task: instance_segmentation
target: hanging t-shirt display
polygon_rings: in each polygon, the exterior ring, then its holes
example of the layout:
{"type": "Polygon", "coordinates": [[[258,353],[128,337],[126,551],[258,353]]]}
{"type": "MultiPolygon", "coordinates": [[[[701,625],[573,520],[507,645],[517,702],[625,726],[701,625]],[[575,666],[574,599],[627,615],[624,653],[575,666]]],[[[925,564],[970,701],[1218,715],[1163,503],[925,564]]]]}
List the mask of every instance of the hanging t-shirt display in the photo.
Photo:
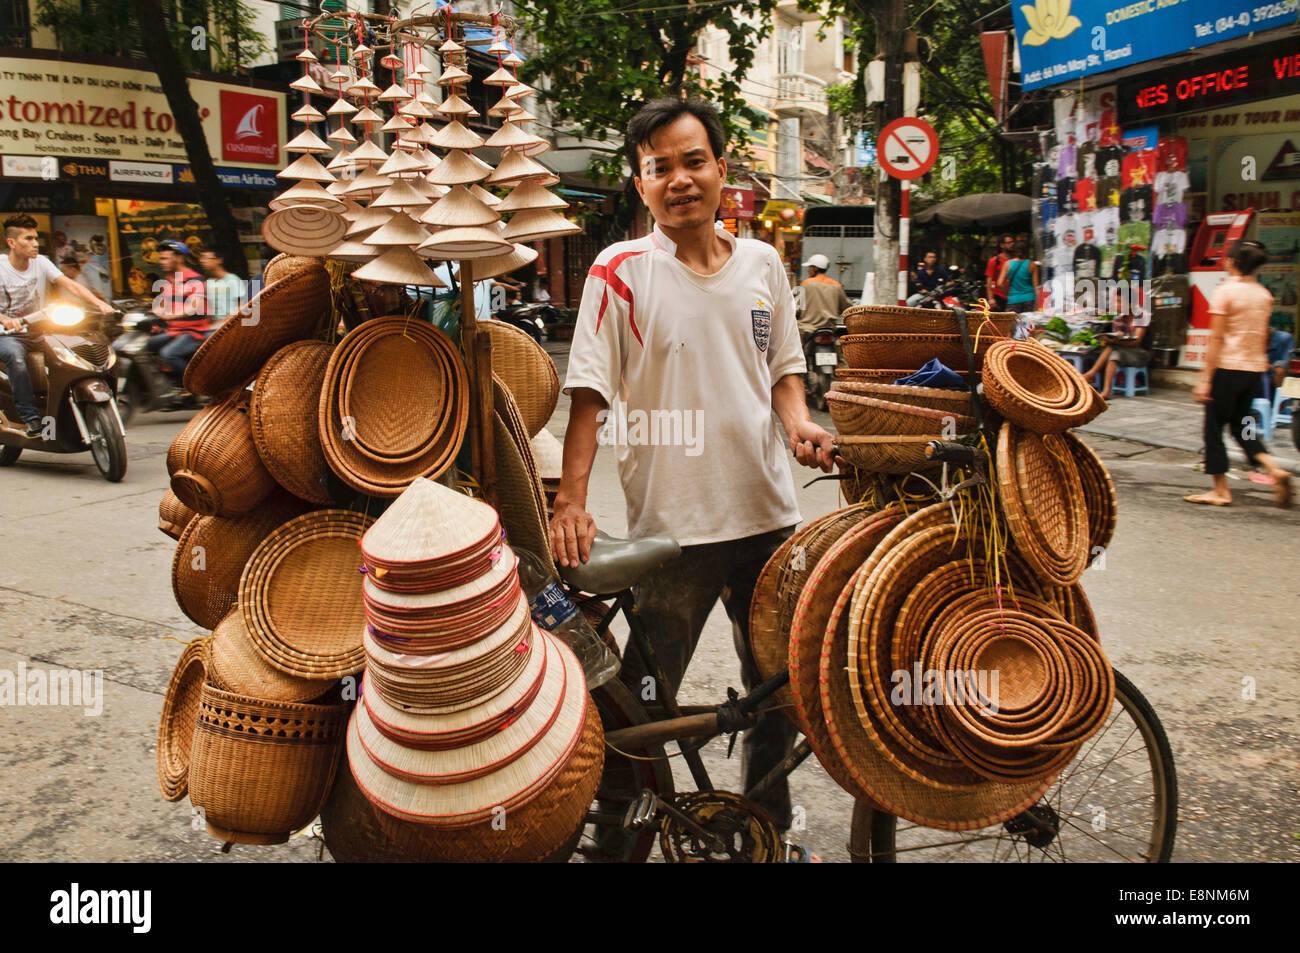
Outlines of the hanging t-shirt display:
{"type": "Polygon", "coordinates": [[[1075,187],[1074,195],[1077,208],[1081,211],[1091,211],[1097,208],[1096,179],[1089,178],[1077,180],[1075,187]]]}
{"type": "Polygon", "coordinates": [[[1158,141],[1158,170],[1163,171],[1180,171],[1186,169],[1188,146],[1186,137],[1176,136],[1174,137],[1161,137],[1158,141]]]}
{"type": "Polygon", "coordinates": [[[1097,162],[1097,145],[1093,142],[1086,142],[1078,147],[1077,176],[1081,179],[1098,177],[1097,162]]]}
{"type": "Polygon", "coordinates": [[[1143,221],[1126,221],[1118,228],[1118,237],[1120,246],[1126,250],[1135,244],[1140,245],[1144,250],[1150,247],[1151,226],[1149,222],[1143,221]]]}
{"type": "Polygon", "coordinates": [[[1073,252],[1077,242],[1075,231],[1075,215],[1066,213],[1059,215],[1053,224],[1053,231],[1055,238],[1053,261],[1055,267],[1061,271],[1068,271],[1072,268],[1073,260],[1073,252]]]}
{"type": "Polygon", "coordinates": [[[1122,190],[1120,177],[1103,177],[1098,180],[1097,201],[1098,207],[1104,208],[1111,207],[1118,208],[1122,190]]]}
{"type": "Polygon", "coordinates": [[[1058,177],[1074,177],[1077,169],[1077,147],[1074,135],[1067,135],[1067,143],[1060,148],[1058,159],[1058,177]]]}
{"type": "Polygon", "coordinates": [[[1050,227],[1050,225],[1057,217],[1059,213],[1059,207],[1055,200],[1043,200],[1040,204],[1039,212],[1041,221],[1044,227],[1050,227]]]}
{"type": "Polygon", "coordinates": [[[1189,177],[1185,171],[1163,171],[1157,173],[1154,181],[1157,204],[1166,205],[1179,203],[1183,201],[1183,196],[1189,185],[1189,177]]]}
{"type": "Polygon", "coordinates": [[[1065,90],[1053,101],[1054,119],[1054,127],[1059,133],[1066,132],[1073,135],[1075,131],[1075,111],[1077,107],[1077,96],[1074,90],[1065,90]]]}
{"type": "Polygon", "coordinates": [[[1102,90],[1092,90],[1083,94],[1076,110],[1076,135],[1080,144],[1094,142],[1098,139],[1102,112],[1101,103],[1102,90]]]}
{"type": "Polygon", "coordinates": [[[1074,211],[1078,209],[1078,205],[1075,194],[1075,179],[1068,177],[1059,179],[1057,185],[1057,200],[1062,211],[1074,211]]]}
{"type": "Polygon", "coordinates": [[[1112,108],[1101,111],[1098,141],[1100,148],[1114,147],[1120,144],[1122,136],[1121,128],[1117,120],[1116,110],[1112,108]]]}
{"type": "Polygon", "coordinates": [[[1112,246],[1118,244],[1118,231],[1120,223],[1119,208],[1105,208],[1097,211],[1094,215],[1094,229],[1097,243],[1104,247],[1112,246]]]}
{"type": "Polygon", "coordinates": [[[1151,254],[1153,261],[1153,274],[1158,276],[1170,272],[1180,274],[1187,272],[1185,257],[1186,233],[1182,228],[1158,230],[1152,237],[1151,254]]]}
{"type": "Polygon", "coordinates": [[[1098,277],[1099,266],[1101,259],[1101,252],[1097,245],[1090,243],[1080,244],[1075,250],[1073,258],[1073,268],[1076,279],[1092,279],[1098,277]]]}
{"type": "Polygon", "coordinates": [[[1153,184],[1156,171],[1157,150],[1153,149],[1143,149],[1128,153],[1124,157],[1121,164],[1123,185],[1125,189],[1141,186],[1149,186],[1153,184]]]}
{"type": "Polygon", "coordinates": [[[1094,241],[1094,212],[1077,212],[1074,217],[1074,231],[1077,245],[1094,241]]]}
{"type": "Polygon", "coordinates": [[[1127,188],[1122,192],[1120,205],[1121,217],[1126,222],[1149,221],[1152,207],[1152,185],[1127,188]]]}
{"type": "Polygon", "coordinates": [[[1158,204],[1155,208],[1152,215],[1152,224],[1157,229],[1185,229],[1187,220],[1187,209],[1185,204],[1181,203],[1174,204],[1158,204]]]}
{"type": "Polygon", "coordinates": [[[1046,163],[1038,163],[1033,167],[1032,180],[1032,196],[1041,199],[1048,199],[1055,200],[1056,196],[1057,179],[1056,170],[1046,163]]]}
{"type": "Polygon", "coordinates": [[[1098,149],[1098,158],[1100,176],[1120,178],[1122,171],[1123,160],[1128,151],[1121,145],[1115,144],[1108,146],[1103,146],[1098,149]]]}

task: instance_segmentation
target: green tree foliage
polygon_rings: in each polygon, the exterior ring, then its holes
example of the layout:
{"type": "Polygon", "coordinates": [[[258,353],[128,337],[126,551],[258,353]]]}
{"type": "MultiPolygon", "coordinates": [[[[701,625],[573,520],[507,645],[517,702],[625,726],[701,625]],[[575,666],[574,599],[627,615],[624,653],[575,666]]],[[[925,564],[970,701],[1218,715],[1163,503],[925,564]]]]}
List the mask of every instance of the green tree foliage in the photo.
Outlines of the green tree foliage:
{"type": "MultiPolygon", "coordinates": [[[[622,129],[640,106],[658,96],[699,94],[708,97],[720,111],[733,153],[744,155],[752,125],[766,126],[768,116],[744,103],[740,83],[752,65],[757,46],[770,32],[775,0],[673,2],[669,0],[538,0],[517,3],[523,32],[541,44],[519,73],[529,83],[541,76],[549,77],[550,88],[542,94],[558,124],[572,124],[587,138],[603,142],[622,129]],[[709,25],[725,31],[733,70],[718,79],[703,79],[692,63],[699,32],[709,25]]],[[[620,152],[612,146],[607,150],[595,152],[587,174],[596,179],[619,180],[625,173],[620,152]]]]}

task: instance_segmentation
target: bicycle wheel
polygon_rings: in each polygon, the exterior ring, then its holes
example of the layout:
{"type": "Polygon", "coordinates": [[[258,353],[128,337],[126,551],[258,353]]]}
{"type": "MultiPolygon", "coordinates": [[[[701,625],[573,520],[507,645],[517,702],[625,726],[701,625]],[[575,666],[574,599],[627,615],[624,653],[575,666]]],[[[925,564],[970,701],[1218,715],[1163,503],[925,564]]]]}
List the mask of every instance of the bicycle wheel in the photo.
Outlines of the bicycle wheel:
{"type": "MultiPolygon", "coordinates": [[[[647,859],[656,841],[656,832],[652,829],[635,832],[622,831],[620,821],[629,804],[646,788],[665,798],[672,798],[674,791],[671,769],[662,746],[629,752],[630,757],[615,751],[607,746],[601,783],[574,853],[575,859],[587,862],[607,863],[616,862],[641,863],[647,859]]],[[[629,689],[615,678],[593,690],[591,696],[598,709],[606,732],[648,722],[652,719],[629,689]]]]}
{"type": "Polygon", "coordinates": [[[1177,816],[1177,781],[1172,753],[1164,729],[1151,706],[1126,677],[1115,671],[1115,701],[1106,724],[1084,746],[1050,790],[1031,809],[1001,825],[968,832],[954,832],[922,827],[861,805],[855,808],[851,838],[857,860],[868,843],[871,862],[885,862],[1168,862],[1173,848],[1177,816]]]}

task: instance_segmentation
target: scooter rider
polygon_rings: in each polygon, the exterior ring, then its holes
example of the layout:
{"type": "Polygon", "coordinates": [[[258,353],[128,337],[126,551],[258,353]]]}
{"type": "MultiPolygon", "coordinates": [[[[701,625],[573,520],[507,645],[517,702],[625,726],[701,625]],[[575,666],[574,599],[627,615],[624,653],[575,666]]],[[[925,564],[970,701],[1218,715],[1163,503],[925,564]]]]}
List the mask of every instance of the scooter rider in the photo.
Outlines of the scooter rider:
{"type": "Polygon", "coordinates": [[[841,284],[824,273],[830,268],[826,254],[813,254],[804,264],[810,276],[801,283],[802,312],[798,320],[799,329],[805,346],[810,335],[817,331],[836,327],[842,314],[851,304],[841,284]]]}
{"type": "MultiPolygon", "coordinates": [[[[43,307],[53,286],[102,314],[112,314],[114,309],[86,288],[62,274],[49,258],[39,254],[39,238],[35,220],[29,215],[19,214],[7,218],[3,224],[8,254],[0,259],[0,322],[6,330],[20,330],[23,326],[22,319],[43,307]]],[[[34,437],[42,433],[41,412],[37,405],[26,361],[28,341],[20,335],[0,335],[0,358],[5,364],[15,407],[24,422],[27,436],[34,437]]]]}
{"type": "Polygon", "coordinates": [[[176,385],[180,388],[186,364],[203,342],[210,324],[206,306],[204,281],[198,273],[186,264],[192,253],[187,245],[174,239],[158,242],[158,259],[164,275],[165,285],[154,300],[152,312],[167,322],[166,330],[149,338],[148,349],[159,357],[169,370],[176,385]]]}

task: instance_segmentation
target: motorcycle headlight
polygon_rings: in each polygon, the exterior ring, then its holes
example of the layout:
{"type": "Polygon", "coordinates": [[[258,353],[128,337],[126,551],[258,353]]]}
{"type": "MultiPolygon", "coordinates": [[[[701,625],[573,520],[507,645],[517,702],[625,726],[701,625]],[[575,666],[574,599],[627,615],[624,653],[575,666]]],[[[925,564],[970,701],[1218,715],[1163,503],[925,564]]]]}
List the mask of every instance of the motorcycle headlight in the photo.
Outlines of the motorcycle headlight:
{"type": "Polygon", "coordinates": [[[46,339],[51,348],[60,359],[65,362],[89,371],[97,371],[96,367],[92,364],[78,355],[60,341],[51,337],[46,339]]]}
{"type": "Polygon", "coordinates": [[[73,327],[82,322],[85,316],[82,310],[70,305],[61,305],[51,309],[50,318],[53,323],[61,327],[73,327]]]}

